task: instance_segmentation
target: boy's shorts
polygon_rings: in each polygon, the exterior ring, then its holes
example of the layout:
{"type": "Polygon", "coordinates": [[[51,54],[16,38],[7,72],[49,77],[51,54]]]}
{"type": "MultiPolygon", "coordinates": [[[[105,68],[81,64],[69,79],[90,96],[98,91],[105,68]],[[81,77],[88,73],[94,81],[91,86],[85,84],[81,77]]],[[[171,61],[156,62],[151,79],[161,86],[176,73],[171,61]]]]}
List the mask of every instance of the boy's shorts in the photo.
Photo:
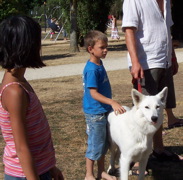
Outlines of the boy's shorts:
{"type": "Polygon", "coordinates": [[[96,114],[98,115],[92,114],[85,114],[86,122],[87,127],[86,132],[88,136],[88,147],[86,153],[86,158],[93,160],[99,160],[102,156],[106,154],[108,149],[108,145],[107,126],[107,113],[102,113],[104,114],[96,114]]]}
{"type": "MultiPolygon", "coordinates": [[[[168,93],[167,97],[166,108],[174,108],[176,107],[176,103],[174,86],[172,70],[171,66],[170,68],[164,69],[160,68],[156,68],[147,70],[144,70],[144,78],[142,79],[141,80],[142,93],[146,95],[155,95],[158,93],[166,86],[168,87],[168,93]]],[[[137,89],[137,81],[134,85],[134,88],[137,89]]]]}

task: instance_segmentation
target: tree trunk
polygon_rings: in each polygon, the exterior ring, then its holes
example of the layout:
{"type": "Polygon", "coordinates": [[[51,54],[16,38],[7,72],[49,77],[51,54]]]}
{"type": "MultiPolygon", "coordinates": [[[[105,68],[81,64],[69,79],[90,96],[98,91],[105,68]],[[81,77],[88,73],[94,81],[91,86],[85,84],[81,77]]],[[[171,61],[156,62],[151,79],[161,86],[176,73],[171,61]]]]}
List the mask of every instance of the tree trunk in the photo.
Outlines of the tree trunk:
{"type": "Polygon", "coordinates": [[[70,40],[70,52],[79,52],[78,44],[77,31],[77,0],[71,0],[70,3],[70,15],[71,25],[70,40]]]}

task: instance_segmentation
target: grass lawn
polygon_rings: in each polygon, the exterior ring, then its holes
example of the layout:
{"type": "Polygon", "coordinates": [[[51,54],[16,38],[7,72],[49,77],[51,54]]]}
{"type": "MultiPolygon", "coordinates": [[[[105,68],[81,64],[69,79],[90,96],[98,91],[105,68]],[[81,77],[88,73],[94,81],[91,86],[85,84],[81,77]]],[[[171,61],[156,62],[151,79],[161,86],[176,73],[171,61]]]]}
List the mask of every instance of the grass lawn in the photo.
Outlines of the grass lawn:
{"type": "MultiPolygon", "coordinates": [[[[78,76],[62,77],[58,78],[38,80],[30,81],[42,104],[49,122],[51,128],[54,145],[56,152],[57,162],[57,166],[62,169],[66,180],[83,180],[85,175],[85,152],[87,145],[86,143],[87,139],[85,132],[85,121],[82,110],[82,97],[83,93],[82,86],[82,76],[78,76]]],[[[82,49],[80,53],[70,54],[68,50],[69,46],[69,42],[63,43],[56,42],[56,44],[49,42],[45,42],[42,49],[43,57],[48,65],[52,65],[74,63],[85,62],[89,55],[82,49]]],[[[128,70],[120,70],[116,71],[110,71],[108,74],[111,84],[113,92],[113,98],[123,105],[131,106],[132,102],[130,92],[132,87],[131,82],[131,76],[128,70]]],[[[183,180],[183,162],[176,163],[170,162],[165,163],[151,162],[150,165],[150,175],[145,178],[151,180],[183,180]]],[[[165,147],[183,156],[183,127],[165,131],[165,135],[163,136],[165,147]]],[[[176,116],[183,119],[183,83],[182,79],[183,75],[183,64],[180,64],[180,72],[174,77],[177,101],[177,107],[174,111],[176,116]]],[[[111,52],[109,52],[109,56],[119,56],[123,53],[126,53],[123,36],[119,42],[111,41],[108,43],[111,48],[111,52]]],[[[3,173],[2,156],[4,143],[1,134],[0,137],[0,179],[3,179],[3,173]]],[[[106,157],[106,169],[109,161],[109,152],[106,157]]],[[[166,115],[165,114],[164,127],[167,127],[166,115]]],[[[138,179],[134,176],[130,176],[129,180],[138,179]]]]}

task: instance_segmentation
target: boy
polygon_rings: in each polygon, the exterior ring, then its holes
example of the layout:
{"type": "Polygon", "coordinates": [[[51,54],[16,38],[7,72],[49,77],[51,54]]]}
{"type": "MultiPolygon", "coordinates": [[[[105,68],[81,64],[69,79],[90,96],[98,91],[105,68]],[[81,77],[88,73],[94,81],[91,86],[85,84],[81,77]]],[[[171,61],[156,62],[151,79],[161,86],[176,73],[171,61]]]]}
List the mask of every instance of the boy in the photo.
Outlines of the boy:
{"type": "Polygon", "coordinates": [[[84,89],[83,104],[83,108],[85,115],[87,127],[88,141],[88,147],[86,153],[86,173],[85,180],[95,180],[93,169],[95,159],[98,165],[98,172],[97,179],[101,179],[101,178],[109,180],[115,180],[116,178],[109,175],[104,171],[104,159],[108,148],[107,141],[107,114],[113,109],[116,114],[125,112],[124,108],[119,104],[116,101],[112,100],[111,89],[110,83],[105,69],[102,62],[101,58],[105,58],[107,54],[108,39],[107,39],[106,35],[99,31],[94,30],[88,33],[85,38],[85,45],[86,49],[90,55],[90,59],[87,62],[83,72],[83,81],[84,89]]]}

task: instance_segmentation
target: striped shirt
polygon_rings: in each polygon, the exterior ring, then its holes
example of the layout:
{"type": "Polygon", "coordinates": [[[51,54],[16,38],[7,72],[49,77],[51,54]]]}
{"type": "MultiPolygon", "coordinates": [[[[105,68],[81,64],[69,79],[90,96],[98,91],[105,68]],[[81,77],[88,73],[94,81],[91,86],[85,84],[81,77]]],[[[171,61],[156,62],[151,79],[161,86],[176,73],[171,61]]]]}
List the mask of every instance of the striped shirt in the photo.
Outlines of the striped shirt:
{"type": "Polygon", "coordinates": [[[18,157],[16,151],[12,130],[10,123],[10,114],[2,106],[1,99],[2,101],[2,95],[5,88],[13,84],[19,85],[26,91],[29,96],[30,101],[29,105],[27,109],[26,124],[28,139],[30,147],[30,150],[34,159],[36,168],[39,175],[43,174],[49,170],[54,166],[56,162],[55,157],[55,153],[52,142],[51,138],[51,134],[48,122],[44,113],[40,102],[36,94],[25,89],[20,83],[16,82],[12,82],[3,87],[0,93],[0,124],[3,136],[6,144],[5,146],[3,160],[5,167],[5,174],[17,177],[26,177],[23,171],[18,157]]]}

